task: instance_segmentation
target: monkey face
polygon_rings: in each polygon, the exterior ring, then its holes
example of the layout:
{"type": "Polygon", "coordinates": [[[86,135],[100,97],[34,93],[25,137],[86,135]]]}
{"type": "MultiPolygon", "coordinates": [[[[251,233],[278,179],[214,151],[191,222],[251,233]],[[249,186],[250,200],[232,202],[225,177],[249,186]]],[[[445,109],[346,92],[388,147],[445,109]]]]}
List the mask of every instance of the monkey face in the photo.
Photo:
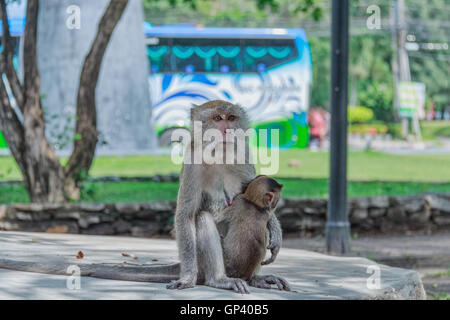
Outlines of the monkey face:
{"type": "Polygon", "coordinates": [[[239,118],[238,116],[231,111],[226,111],[220,112],[221,111],[213,113],[210,117],[211,123],[212,123],[214,128],[218,130],[219,130],[223,137],[223,143],[230,142],[231,136],[229,133],[234,129],[239,118]]]}
{"type": "Polygon", "coordinates": [[[204,129],[215,128],[221,130],[232,129],[236,129],[238,128],[246,130],[249,128],[248,117],[244,109],[239,106],[226,101],[218,100],[213,100],[198,106],[194,106],[191,110],[191,121],[203,121],[204,129]]]}
{"type": "Polygon", "coordinates": [[[211,129],[217,130],[217,134],[211,136],[211,134],[207,135],[207,141],[211,142],[219,139],[224,144],[231,143],[235,143],[236,137],[234,134],[236,129],[248,130],[249,126],[248,116],[243,108],[226,101],[218,100],[214,100],[199,106],[194,106],[191,110],[192,127],[195,128],[196,123],[201,122],[202,137],[205,132],[211,129]]]}

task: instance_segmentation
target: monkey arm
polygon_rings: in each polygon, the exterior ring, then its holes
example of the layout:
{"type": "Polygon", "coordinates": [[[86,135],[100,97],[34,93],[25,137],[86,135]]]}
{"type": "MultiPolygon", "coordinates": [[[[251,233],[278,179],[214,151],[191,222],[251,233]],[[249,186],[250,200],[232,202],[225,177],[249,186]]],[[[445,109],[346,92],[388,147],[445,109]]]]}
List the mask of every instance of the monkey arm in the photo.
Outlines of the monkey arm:
{"type": "Polygon", "coordinates": [[[228,232],[230,221],[231,221],[233,212],[232,207],[226,207],[226,208],[216,215],[215,220],[216,224],[219,234],[221,237],[225,237],[228,232]]]}
{"type": "Polygon", "coordinates": [[[276,258],[278,254],[281,247],[282,241],[282,231],[281,226],[279,221],[275,215],[273,210],[270,214],[270,218],[267,225],[268,230],[269,234],[269,244],[267,248],[271,250],[271,257],[260,264],[265,265],[272,263],[276,258]]]}

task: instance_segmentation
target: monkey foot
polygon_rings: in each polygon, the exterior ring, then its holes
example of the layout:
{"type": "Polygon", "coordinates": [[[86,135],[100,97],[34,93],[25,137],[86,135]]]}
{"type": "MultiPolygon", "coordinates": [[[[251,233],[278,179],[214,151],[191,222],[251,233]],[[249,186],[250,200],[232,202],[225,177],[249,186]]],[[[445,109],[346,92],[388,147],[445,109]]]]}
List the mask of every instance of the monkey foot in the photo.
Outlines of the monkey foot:
{"type": "Polygon", "coordinates": [[[182,278],[178,280],[172,282],[165,287],[168,289],[179,289],[179,290],[188,288],[192,288],[194,287],[196,282],[195,279],[189,278],[182,278]]]}
{"type": "Polygon", "coordinates": [[[290,291],[292,291],[291,290],[287,281],[283,278],[277,276],[271,275],[259,275],[255,276],[249,281],[249,285],[253,287],[267,289],[272,289],[271,285],[275,284],[278,288],[279,290],[290,291]]]}
{"type": "Polygon", "coordinates": [[[248,294],[250,293],[249,288],[247,282],[241,279],[237,278],[230,278],[226,277],[218,280],[211,280],[207,282],[207,285],[215,288],[232,290],[238,293],[244,294],[248,294]]]}

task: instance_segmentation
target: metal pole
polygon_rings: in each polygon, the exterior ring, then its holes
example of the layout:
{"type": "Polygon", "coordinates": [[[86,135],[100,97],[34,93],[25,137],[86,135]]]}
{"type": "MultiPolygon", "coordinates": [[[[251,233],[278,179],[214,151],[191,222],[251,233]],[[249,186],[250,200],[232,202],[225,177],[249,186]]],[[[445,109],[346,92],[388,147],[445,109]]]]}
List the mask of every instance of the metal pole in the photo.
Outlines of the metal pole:
{"type": "Polygon", "coordinates": [[[347,180],[346,176],[347,168],[347,107],[348,85],[348,56],[349,12],[349,0],[334,0],[332,1],[331,50],[331,117],[330,170],[328,213],[326,228],[326,243],[328,252],[336,254],[346,254],[349,250],[349,241],[350,227],[348,219],[347,204],[347,180]]]}
{"type": "MultiPolygon", "coordinates": [[[[391,4],[390,13],[390,21],[391,37],[392,59],[392,68],[394,91],[394,106],[396,113],[396,120],[400,122],[401,118],[399,112],[398,94],[399,72],[398,49],[398,4],[396,0],[395,2],[391,4]]],[[[402,136],[404,131],[402,127],[402,136]]],[[[406,133],[404,136],[408,135],[406,133]]]]}

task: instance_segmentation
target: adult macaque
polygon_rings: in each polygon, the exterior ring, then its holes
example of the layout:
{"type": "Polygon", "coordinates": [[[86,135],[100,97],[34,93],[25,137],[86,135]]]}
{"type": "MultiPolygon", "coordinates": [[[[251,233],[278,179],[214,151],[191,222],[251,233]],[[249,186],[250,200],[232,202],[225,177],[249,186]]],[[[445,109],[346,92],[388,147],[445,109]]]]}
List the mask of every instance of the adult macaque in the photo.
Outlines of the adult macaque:
{"type": "MultiPolygon", "coordinates": [[[[220,237],[215,222],[225,207],[230,204],[235,195],[240,194],[245,186],[254,178],[255,174],[254,166],[248,162],[241,164],[216,164],[196,163],[192,161],[185,161],[180,176],[180,181],[175,218],[175,225],[180,261],[180,279],[168,285],[168,289],[181,289],[193,287],[198,283],[218,288],[229,289],[242,293],[248,293],[248,286],[244,280],[237,278],[231,278],[226,276],[220,237]]],[[[224,156],[226,152],[226,145],[234,142],[227,134],[228,130],[241,129],[245,131],[249,129],[249,123],[247,115],[243,108],[225,101],[216,100],[194,107],[191,111],[192,129],[197,121],[203,125],[201,135],[192,132],[193,140],[187,148],[185,155],[195,158],[195,154],[201,144],[202,150],[209,145],[198,140],[207,129],[218,129],[223,136],[224,156]]],[[[272,251],[272,257],[267,263],[273,261],[278,253],[281,242],[281,229],[275,215],[271,214],[268,226],[270,237],[269,247],[272,251]]]]}
{"type": "Polygon", "coordinates": [[[222,243],[226,273],[229,277],[236,277],[248,281],[250,286],[270,288],[270,284],[276,284],[280,290],[290,291],[288,283],[285,279],[271,275],[257,275],[266,252],[267,240],[266,234],[267,230],[267,224],[280,199],[282,186],[275,180],[266,176],[259,176],[250,182],[243,194],[237,196],[234,200],[232,205],[223,210],[220,218],[217,222],[220,231],[221,225],[225,223],[224,229],[226,229],[222,243]]]}

